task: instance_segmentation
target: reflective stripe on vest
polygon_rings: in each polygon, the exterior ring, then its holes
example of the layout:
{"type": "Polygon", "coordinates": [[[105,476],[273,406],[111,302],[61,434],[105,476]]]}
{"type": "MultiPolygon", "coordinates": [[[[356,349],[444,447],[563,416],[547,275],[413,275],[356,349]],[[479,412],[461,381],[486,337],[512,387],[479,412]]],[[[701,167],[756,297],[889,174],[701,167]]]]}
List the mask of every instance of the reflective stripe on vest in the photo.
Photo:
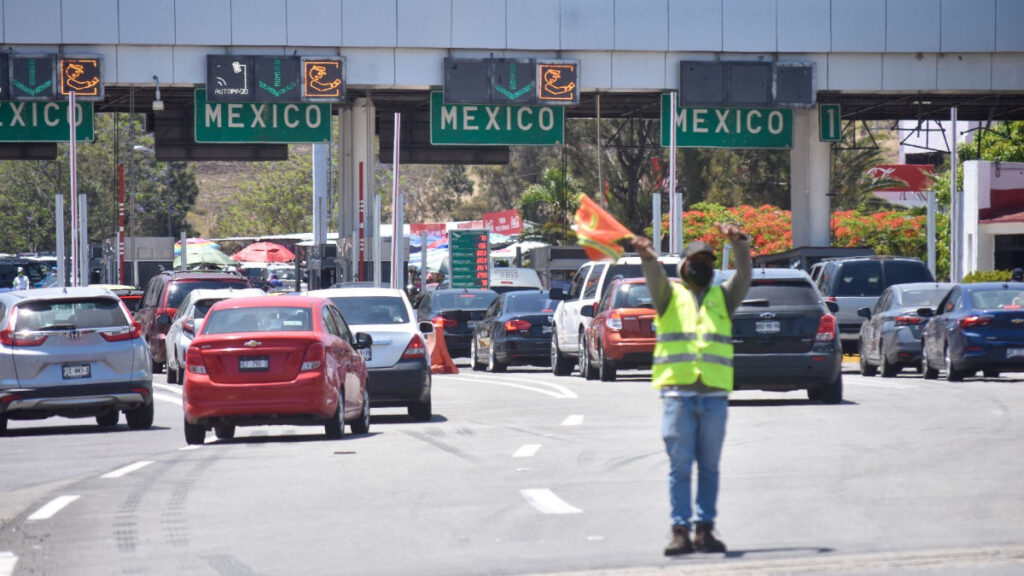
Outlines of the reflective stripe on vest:
{"type": "Polygon", "coordinates": [[[652,385],[657,388],[670,385],[692,385],[699,379],[705,386],[730,391],[733,387],[733,354],[731,321],[725,302],[724,293],[720,286],[711,286],[699,310],[690,291],[679,284],[672,284],[673,291],[668,308],[657,320],[658,332],[653,356],[652,385]]]}

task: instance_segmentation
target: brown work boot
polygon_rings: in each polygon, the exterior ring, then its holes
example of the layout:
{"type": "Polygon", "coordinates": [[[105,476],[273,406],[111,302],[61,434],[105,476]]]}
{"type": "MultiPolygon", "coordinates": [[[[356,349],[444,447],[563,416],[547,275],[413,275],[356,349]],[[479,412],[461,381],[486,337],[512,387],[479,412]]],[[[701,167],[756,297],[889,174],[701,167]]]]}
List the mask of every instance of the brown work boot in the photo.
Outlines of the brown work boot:
{"type": "Polygon", "coordinates": [[[722,553],[726,552],[726,547],[724,543],[717,539],[714,535],[714,523],[700,523],[696,525],[693,547],[699,552],[716,553],[722,553]]]}
{"type": "Polygon", "coordinates": [[[694,548],[690,538],[689,527],[681,525],[672,526],[672,539],[664,551],[664,555],[669,556],[688,554],[694,552],[694,548]]]}

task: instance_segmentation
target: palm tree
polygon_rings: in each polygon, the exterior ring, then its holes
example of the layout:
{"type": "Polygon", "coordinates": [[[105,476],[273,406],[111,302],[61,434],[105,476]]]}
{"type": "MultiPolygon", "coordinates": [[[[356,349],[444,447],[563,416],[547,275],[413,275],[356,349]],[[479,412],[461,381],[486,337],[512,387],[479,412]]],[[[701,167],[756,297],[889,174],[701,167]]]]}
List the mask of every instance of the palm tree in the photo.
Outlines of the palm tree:
{"type": "Polygon", "coordinates": [[[566,175],[560,168],[553,167],[546,170],[540,183],[528,187],[517,201],[517,207],[521,210],[524,220],[541,223],[540,229],[524,233],[521,238],[542,240],[554,244],[565,244],[572,235],[570,228],[570,221],[579,204],[579,189],[577,183],[566,175]]]}

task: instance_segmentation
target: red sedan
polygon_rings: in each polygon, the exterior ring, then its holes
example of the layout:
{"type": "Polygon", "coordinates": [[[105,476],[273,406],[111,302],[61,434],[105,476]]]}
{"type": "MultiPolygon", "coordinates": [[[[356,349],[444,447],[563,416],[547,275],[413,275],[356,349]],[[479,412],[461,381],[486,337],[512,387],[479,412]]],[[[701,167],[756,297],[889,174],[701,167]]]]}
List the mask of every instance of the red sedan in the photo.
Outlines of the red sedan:
{"type": "Polygon", "coordinates": [[[644,278],[618,279],[612,281],[601,300],[592,308],[586,307],[581,311],[583,315],[593,317],[582,337],[581,347],[580,370],[582,376],[589,380],[614,381],[619,368],[630,368],[647,367],[651,365],[656,336],[654,321],[656,313],[644,278]]]}
{"type": "Polygon", "coordinates": [[[227,439],[234,437],[235,426],[284,424],[299,425],[323,425],[328,438],[343,437],[345,424],[349,422],[353,433],[367,433],[369,429],[370,406],[366,384],[367,368],[358,350],[372,345],[372,337],[362,333],[353,334],[335,305],[329,299],[304,296],[258,296],[253,298],[223,300],[211,307],[201,330],[188,349],[183,397],[186,442],[190,444],[203,444],[207,430],[212,426],[218,438],[227,439]]]}

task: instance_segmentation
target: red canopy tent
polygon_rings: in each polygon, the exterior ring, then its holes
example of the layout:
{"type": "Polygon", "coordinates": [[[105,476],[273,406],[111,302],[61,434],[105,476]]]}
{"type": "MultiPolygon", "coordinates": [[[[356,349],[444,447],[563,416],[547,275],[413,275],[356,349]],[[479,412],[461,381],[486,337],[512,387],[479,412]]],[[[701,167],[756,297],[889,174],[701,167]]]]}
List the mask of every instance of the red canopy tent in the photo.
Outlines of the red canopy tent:
{"type": "Polygon", "coordinates": [[[237,251],[232,257],[234,260],[250,262],[289,262],[295,260],[295,256],[288,248],[272,242],[256,242],[237,251]]]}

